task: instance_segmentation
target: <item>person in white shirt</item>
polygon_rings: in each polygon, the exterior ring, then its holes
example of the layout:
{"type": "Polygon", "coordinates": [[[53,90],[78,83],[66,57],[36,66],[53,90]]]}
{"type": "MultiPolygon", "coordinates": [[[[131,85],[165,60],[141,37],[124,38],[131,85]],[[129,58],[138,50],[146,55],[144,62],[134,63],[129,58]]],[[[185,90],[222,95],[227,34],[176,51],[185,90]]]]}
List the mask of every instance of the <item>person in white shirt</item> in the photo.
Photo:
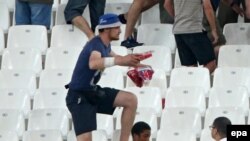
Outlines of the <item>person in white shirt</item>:
{"type": "Polygon", "coordinates": [[[216,118],[211,126],[210,125],[211,130],[211,134],[212,138],[216,141],[227,141],[227,125],[231,125],[231,121],[226,117],[219,117],[217,118],[216,118]]]}

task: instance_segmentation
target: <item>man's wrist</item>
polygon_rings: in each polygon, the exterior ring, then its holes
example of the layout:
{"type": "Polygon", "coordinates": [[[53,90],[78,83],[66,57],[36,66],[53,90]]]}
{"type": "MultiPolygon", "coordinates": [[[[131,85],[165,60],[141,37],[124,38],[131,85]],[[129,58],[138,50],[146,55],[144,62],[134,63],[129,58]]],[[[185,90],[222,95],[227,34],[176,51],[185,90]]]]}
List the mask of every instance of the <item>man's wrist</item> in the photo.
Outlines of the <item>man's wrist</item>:
{"type": "Polygon", "coordinates": [[[236,4],[235,0],[233,0],[230,5],[230,7],[232,7],[236,4]]]}

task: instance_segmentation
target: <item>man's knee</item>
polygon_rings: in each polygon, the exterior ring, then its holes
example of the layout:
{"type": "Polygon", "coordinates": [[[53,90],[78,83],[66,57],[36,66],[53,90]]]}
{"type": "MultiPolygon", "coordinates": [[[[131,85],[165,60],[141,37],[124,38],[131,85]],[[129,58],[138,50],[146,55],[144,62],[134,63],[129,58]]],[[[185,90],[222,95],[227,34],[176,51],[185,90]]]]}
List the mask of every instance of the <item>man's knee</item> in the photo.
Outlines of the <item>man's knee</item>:
{"type": "Polygon", "coordinates": [[[127,102],[125,103],[128,103],[124,106],[128,107],[137,108],[137,105],[138,101],[136,95],[132,94],[134,93],[129,93],[127,98],[127,102]]]}

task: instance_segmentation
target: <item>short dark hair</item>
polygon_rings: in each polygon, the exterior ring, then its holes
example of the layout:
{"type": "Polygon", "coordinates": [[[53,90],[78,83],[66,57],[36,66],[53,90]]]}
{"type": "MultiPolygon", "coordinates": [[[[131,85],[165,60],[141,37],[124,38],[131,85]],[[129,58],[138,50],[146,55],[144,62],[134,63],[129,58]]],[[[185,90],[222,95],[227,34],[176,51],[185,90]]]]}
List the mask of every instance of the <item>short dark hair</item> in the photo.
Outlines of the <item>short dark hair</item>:
{"type": "Polygon", "coordinates": [[[213,128],[216,128],[218,132],[221,136],[226,136],[227,132],[227,125],[231,125],[232,124],[230,120],[226,117],[219,117],[215,119],[213,123],[213,128]]]}
{"type": "Polygon", "coordinates": [[[151,130],[151,127],[145,122],[142,121],[135,123],[133,127],[132,128],[131,133],[133,137],[136,133],[136,135],[140,135],[144,130],[151,130]]]}
{"type": "Polygon", "coordinates": [[[99,33],[105,32],[104,31],[104,29],[98,29],[99,33]]]}

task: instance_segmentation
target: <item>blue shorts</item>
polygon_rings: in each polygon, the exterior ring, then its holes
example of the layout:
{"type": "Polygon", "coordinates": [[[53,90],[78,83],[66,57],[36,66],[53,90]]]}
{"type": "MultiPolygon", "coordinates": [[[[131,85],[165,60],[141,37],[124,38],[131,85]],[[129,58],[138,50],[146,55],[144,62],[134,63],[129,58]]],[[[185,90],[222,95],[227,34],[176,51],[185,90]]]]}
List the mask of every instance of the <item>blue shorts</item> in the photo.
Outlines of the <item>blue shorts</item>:
{"type": "Polygon", "coordinates": [[[24,2],[17,0],[16,1],[15,17],[16,25],[43,25],[47,27],[48,30],[50,27],[51,20],[51,16],[52,4],[46,4],[34,3],[24,2]]]}
{"type": "Polygon", "coordinates": [[[98,90],[104,92],[102,96],[97,98],[98,97],[95,97],[93,93],[89,91],[77,91],[69,89],[66,99],[67,106],[72,116],[73,123],[75,132],[77,136],[83,133],[90,132],[97,129],[96,117],[96,113],[100,113],[112,115],[115,109],[113,105],[114,102],[119,90],[114,89],[110,88],[104,88],[98,87],[98,90]]]}
{"type": "Polygon", "coordinates": [[[208,63],[213,60],[215,60],[215,56],[212,44],[208,37],[206,32],[201,32],[203,33],[197,33],[179,34],[175,34],[175,38],[180,59],[182,65],[186,66],[197,65],[198,62],[200,65],[204,65],[208,63]]]}

